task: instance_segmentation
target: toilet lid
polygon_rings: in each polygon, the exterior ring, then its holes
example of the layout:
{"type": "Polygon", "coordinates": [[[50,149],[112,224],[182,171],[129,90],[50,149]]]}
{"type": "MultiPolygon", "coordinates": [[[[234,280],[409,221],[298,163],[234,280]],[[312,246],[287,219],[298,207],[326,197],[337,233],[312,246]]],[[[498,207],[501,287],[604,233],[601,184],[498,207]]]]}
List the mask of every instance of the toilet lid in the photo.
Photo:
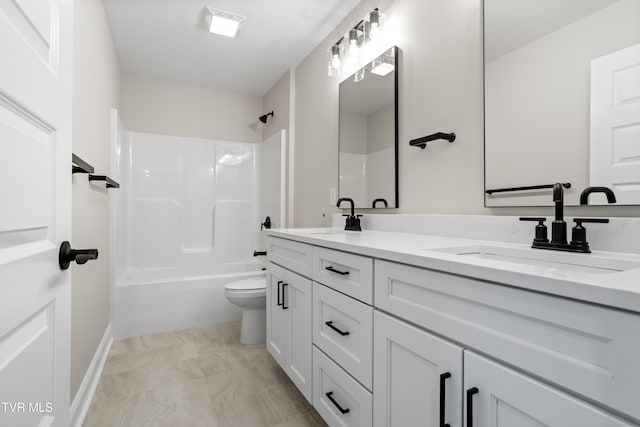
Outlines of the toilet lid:
{"type": "Polygon", "coordinates": [[[261,278],[243,279],[245,280],[234,281],[226,284],[225,287],[226,290],[251,290],[266,289],[266,277],[259,277],[261,278]]]}

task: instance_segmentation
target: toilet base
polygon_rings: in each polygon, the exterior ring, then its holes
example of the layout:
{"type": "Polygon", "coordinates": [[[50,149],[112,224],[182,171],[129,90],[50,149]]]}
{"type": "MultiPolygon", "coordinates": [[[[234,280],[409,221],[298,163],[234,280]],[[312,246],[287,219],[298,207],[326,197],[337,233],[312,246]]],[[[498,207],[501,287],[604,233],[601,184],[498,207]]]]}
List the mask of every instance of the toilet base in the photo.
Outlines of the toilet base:
{"type": "Polygon", "coordinates": [[[242,318],[240,338],[240,344],[261,344],[266,342],[266,309],[242,309],[242,318]]]}

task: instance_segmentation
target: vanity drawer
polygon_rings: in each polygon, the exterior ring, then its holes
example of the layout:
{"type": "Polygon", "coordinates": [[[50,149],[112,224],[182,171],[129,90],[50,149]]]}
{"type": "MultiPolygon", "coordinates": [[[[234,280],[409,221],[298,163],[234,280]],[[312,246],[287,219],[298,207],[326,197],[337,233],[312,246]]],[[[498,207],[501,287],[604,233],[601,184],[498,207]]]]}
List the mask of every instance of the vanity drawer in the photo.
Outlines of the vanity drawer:
{"type": "Polygon", "coordinates": [[[326,285],[340,292],[344,293],[364,302],[373,305],[373,259],[367,257],[329,249],[320,247],[313,247],[313,280],[326,285]]]}
{"type": "Polygon", "coordinates": [[[321,351],[314,345],[313,350],[313,406],[326,422],[331,426],[358,427],[372,427],[372,394],[368,391],[321,351]]]}
{"type": "Polygon", "coordinates": [[[307,277],[311,277],[312,269],[312,247],[311,245],[271,236],[267,237],[267,259],[272,262],[307,277]]]}
{"type": "Polygon", "coordinates": [[[372,360],[373,308],[356,300],[332,290],[322,284],[314,283],[313,288],[313,342],[342,367],[367,388],[372,391],[372,360]]]}
{"type": "Polygon", "coordinates": [[[385,261],[375,261],[375,304],[378,308],[443,335],[466,346],[505,361],[540,378],[627,414],[640,420],[640,407],[637,403],[637,386],[640,382],[640,370],[636,367],[640,356],[637,334],[640,329],[640,316],[627,312],[493,283],[385,261]]]}

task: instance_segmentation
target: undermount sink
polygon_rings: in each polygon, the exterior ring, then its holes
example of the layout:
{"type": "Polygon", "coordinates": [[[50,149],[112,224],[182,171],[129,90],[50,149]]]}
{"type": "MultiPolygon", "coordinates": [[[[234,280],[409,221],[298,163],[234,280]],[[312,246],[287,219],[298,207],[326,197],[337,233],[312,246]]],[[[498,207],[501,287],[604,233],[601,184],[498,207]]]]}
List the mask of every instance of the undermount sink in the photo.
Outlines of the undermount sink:
{"type": "Polygon", "coordinates": [[[291,230],[291,231],[302,234],[321,235],[342,234],[343,234],[343,231],[338,231],[340,230],[333,231],[325,229],[319,228],[315,228],[305,229],[301,228],[299,229],[295,229],[291,230]]]}
{"type": "Polygon", "coordinates": [[[584,254],[545,250],[513,248],[487,245],[468,246],[432,249],[426,250],[469,257],[542,267],[568,271],[596,274],[607,274],[624,271],[640,267],[640,262],[589,254],[584,254]]]}

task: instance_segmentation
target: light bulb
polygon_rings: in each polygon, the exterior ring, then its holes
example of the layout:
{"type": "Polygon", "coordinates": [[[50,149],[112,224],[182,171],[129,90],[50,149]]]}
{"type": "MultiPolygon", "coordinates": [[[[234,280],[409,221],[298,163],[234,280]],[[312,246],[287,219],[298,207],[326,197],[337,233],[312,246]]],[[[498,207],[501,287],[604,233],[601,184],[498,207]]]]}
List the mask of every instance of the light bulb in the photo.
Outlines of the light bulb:
{"type": "Polygon", "coordinates": [[[358,40],[357,34],[357,30],[355,29],[351,29],[349,32],[349,43],[353,45],[357,43],[357,38],[358,40]]]}

